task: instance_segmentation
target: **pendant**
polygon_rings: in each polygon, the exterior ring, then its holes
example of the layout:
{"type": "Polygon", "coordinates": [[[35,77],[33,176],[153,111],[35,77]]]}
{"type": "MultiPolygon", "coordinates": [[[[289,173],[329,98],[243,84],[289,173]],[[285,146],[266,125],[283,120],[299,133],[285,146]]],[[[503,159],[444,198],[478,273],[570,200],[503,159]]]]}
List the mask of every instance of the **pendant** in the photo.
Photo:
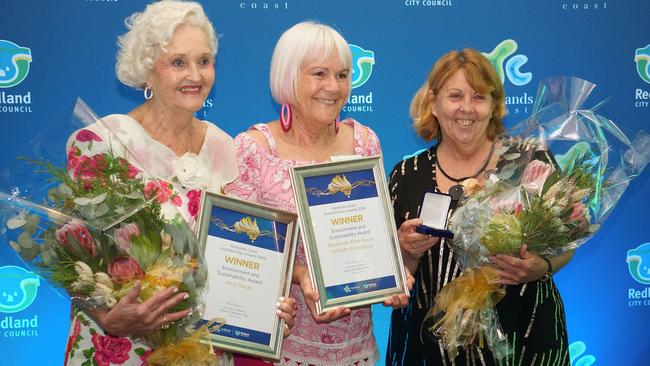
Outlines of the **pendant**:
{"type": "Polygon", "coordinates": [[[452,199],[452,209],[456,207],[464,195],[464,188],[463,186],[459,184],[455,184],[449,188],[448,192],[452,199]]]}

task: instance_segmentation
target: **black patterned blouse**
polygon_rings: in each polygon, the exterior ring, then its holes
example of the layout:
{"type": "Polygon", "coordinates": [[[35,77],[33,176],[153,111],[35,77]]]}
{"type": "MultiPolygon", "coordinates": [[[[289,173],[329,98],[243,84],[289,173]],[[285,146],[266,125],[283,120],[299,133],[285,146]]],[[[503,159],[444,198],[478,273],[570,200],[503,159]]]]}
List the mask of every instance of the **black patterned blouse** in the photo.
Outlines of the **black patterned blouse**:
{"type": "MultiPolygon", "coordinates": [[[[564,308],[559,292],[551,278],[514,286],[506,286],[506,296],[496,305],[500,322],[510,344],[514,349],[514,354],[500,362],[495,361],[488,348],[459,349],[459,355],[454,359],[450,359],[440,340],[432,335],[426,328],[431,324],[424,324],[425,313],[433,306],[433,300],[442,287],[461,274],[460,265],[446,240],[442,240],[423,255],[414,274],[416,281],[412,291],[409,306],[404,309],[393,311],[385,365],[511,365],[515,366],[550,365],[570,365],[564,308]]],[[[429,149],[396,165],[391,173],[389,186],[397,228],[406,220],[417,217],[424,192],[437,190],[435,158],[436,146],[429,149]]],[[[510,147],[506,153],[528,151],[532,147],[519,140],[505,138],[504,145],[510,147]]]]}

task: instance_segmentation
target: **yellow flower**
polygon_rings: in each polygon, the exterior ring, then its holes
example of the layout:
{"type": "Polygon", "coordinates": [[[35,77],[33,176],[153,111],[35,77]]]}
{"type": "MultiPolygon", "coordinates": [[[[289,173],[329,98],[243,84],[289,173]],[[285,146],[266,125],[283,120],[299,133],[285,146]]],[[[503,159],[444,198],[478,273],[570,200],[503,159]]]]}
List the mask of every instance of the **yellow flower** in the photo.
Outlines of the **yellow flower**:
{"type": "Polygon", "coordinates": [[[143,282],[157,288],[162,289],[172,286],[177,286],[182,283],[183,276],[186,271],[184,267],[176,267],[168,257],[166,259],[156,262],[153,267],[146,271],[143,282]]]}

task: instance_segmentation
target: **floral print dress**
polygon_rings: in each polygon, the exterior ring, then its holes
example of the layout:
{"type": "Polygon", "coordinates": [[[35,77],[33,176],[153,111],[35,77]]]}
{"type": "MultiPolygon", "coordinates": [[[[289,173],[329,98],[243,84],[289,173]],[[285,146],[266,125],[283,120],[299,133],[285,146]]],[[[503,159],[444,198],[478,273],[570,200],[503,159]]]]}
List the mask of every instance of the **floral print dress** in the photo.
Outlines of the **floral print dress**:
{"type": "MultiPolygon", "coordinates": [[[[205,121],[207,129],[201,150],[198,155],[189,153],[179,157],[164,145],[150,137],[137,121],[129,116],[116,114],[102,118],[103,124],[98,122],[77,131],[69,138],[66,148],[69,175],[92,184],[95,172],[104,165],[102,153],[110,151],[116,156],[123,157],[127,162],[131,179],[143,175],[146,179],[144,195],[154,195],[162,205],[163,213],[169,220],[180,214],[195,229],[200,206],[201,189],[205,189],[218,192],[224,184],[234,179],[237,175],[232,138],[214,125],[205,121]]],[[[65,365],[146,365],[146,358],[153,351],[138,339],[117,337],[107,334],[81,309],[73,305],[71,324],[65,358],[65,365]]],[[[224,354],[221,365],[227,365],[230,357],[224,354]]]]}
{"type": "MultiPolygon", "coordinates": [[[[294,326],[289,337],[284,340],[281,361],[277,364],[296,366],[319,365],[356,365],[360,366],[373,365],[377,358],[378,354],[373,333],[370,307],[363,307],[352,311],[350,315],[327,324],[317,324],[310,313],[299,285],[292,284],[291,295],[297,301],[298,307],[294,326]]],[[[281,159],[277,153],[275,141],[266,124],[257,124],[250,128],[264,134],[271,152],[250,134],[246,132],[235,137],[235,147],[240,174],[237,179],[225,187],[226,194],[292,212],[296,212],[290,177],[290,168],[295,165],[301,165],[316,162],[281,159]]],[[[354,130],[354,153],[361,156],[381,155],[380,145],[375,132],[351,119],[341,122],[352,126],[354,130]],[[364,142],[363,131],[367,131],[367,137],[364,142]]],[[[306,265],[305,253],[301,242],[299,242],[296,257],[296,263],[306,265]]],[[[240,364],[237,358],[234,364],[240,364]]]]}

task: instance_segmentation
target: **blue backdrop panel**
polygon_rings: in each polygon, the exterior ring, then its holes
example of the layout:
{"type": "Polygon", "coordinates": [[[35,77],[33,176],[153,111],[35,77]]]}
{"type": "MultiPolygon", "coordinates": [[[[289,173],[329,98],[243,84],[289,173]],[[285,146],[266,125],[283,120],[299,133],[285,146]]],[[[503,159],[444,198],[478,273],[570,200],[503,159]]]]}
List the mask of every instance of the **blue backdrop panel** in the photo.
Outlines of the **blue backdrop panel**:
{"type": "MultiPolygon", "coordinates": [[[[424,80],[433,62],[450,49],[473,47],[487,53],[498,47],[517,46],[502,62],[509,114],[505,122],[510,125],[529,115],[538,82],[548,76],[575,75],[599,84],[589,103],[611,98],[599,113],[614,120],[628,135],[648,128],[650,93],[650,22],[650,2],[643,0],[613,1],[572,0],[521,1],[423,0],[285,0],[206,0],[204,6],[220,35],[215,88],[198,116],[214,122],[234,136],[252,124],[276,119],[279,109],[268,92],[268,71],[274,43],[284,30],[304,19],[316,19],[338,28],[364,62],[355,73],[355,86],[343,117],[350,116],[372,127],[380,138],[388,171],[402,157],[427,146],[411,130],[408,114],[409,101],[424,80]]],[[[60,163],[64,161],[64,143],[70,131],[70,112],[77,97],[81,97],[100,115],[127,112],[143,101],[141,93],[122,86],[114,76],[116,37],[125,31],[124,18],[148,3],[140,0],[5,0],[0,11],[0,127],[0,168],[5,176],[10,168],[23,186],[36,195],[34,177],[16,174],[15,156],[38,154],[60,163]]],[[[647,365],[648,350],[647,330],[650,326],[650,253],[643,244],[650,242],[650,231],[645,209],[650,195],[650,173],[646,172],[631,184],[615,211],[596,237],[579,249],[573,261],[555,277],[565,301],[573,365],[647,365]]],[[[56,294],[45,281],[36,281],[5,242],[0,244],[0,341],[3,365],[62,364],[68,330],[69,302],[56,294]],[[30,279],[31,288],[23,293],[19,279],[30,279]]],[[[375,332],[382,355],[385,351],[390,311],[374,306],[375,332]]]]}

